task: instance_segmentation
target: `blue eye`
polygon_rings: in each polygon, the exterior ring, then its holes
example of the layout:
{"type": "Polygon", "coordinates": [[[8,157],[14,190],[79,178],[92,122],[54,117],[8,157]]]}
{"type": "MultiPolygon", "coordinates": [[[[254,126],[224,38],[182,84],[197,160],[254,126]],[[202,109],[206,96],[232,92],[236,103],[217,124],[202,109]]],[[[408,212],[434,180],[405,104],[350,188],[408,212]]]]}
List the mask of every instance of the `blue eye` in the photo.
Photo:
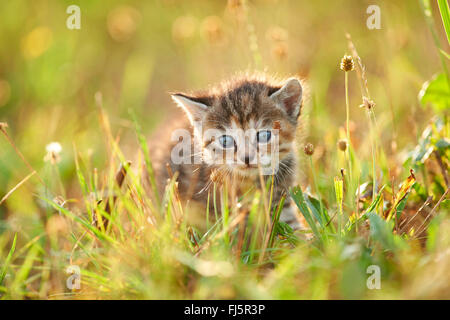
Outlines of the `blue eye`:
{"type": "Polygon", "coordinates": [[[219,137],[219,141],[223,148],[229,148],[234,147],[234,139],[230,136],[226,135],[222,135],[224,136],[219,137]]]}
{"type": "Polygon", "coordinates": [[[258,143],[266,143],[270,141],[271,137],[271,131],[267,130],[262,130],[264,131],[259,131],[257,134],[257,139],[258,143]]]}

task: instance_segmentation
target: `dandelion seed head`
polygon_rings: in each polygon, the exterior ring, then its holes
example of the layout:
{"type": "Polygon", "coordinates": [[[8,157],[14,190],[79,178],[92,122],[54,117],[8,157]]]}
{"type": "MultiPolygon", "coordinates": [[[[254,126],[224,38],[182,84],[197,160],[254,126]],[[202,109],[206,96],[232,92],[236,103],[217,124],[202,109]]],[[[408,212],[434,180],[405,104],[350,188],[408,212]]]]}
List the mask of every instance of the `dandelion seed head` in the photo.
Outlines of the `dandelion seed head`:
{"type": "Polygon", "coordinates": [[[46,146],[46,150],[48,153],[52,152],[58,154],[62,151],[62,147],[60,143],[56,142],[51,142],[46,146]]]}
{"type": "Polygon", "coordinates": [[[62,147],[60,143],[56,142],[50,142],[46,147],[47,154],[45,155],[44,160],[44,161],[49,162],[54,165],[54,164],[59,163],[61,159],[60,154],[62,150],[62,147]]]}

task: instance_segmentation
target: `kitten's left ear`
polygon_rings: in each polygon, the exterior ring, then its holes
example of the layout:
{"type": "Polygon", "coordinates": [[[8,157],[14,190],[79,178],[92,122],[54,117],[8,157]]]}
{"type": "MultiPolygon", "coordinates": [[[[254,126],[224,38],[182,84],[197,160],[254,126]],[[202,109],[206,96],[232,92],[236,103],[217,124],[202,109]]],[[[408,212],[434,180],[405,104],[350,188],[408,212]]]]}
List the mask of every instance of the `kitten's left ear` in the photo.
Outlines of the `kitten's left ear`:
{"type": "Polygon", "coordinates": [[[201,98],[189,97],[186,95],[180,93],[171,94],[172,99],[176,102],[177,105],[183,109],[186,113],[192,125],[197,121],[201,121],[205,113],[208,111],[209,107],[207,104],[208,102],[206,98],[201,98]]]}
{"type": "Polygon", "coordinates": [[[290,78],[279,90],[270,95],[270,97],[276,104],[279,107],[287,113],[287,115],[297,120],[300,113],[300,109],[302,100],[302,88],[301,84],[299,80],[295,78],[290,78]]]}

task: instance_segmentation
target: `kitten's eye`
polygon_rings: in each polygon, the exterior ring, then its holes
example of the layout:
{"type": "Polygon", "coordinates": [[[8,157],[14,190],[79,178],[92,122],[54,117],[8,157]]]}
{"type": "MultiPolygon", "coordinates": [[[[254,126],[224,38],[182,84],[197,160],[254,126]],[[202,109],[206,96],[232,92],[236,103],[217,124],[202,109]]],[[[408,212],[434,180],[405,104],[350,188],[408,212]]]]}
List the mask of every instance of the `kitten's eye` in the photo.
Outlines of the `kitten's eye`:
{"type": "Polygon", "coordinates": [[[219,137],[219,141],[221,145],[225,148],[229,148],[234,147],[234,139],[230,136],[226,135],[222,135],[224,136],[219,137]]]}
{"type": "Polygon", "coordinates": [[[262,130],[264,131],[259,131],[257,134],[257,139],[258,143],[266,143],[270,141],[271,137],[271,131],[267,130],[262,130]]]}

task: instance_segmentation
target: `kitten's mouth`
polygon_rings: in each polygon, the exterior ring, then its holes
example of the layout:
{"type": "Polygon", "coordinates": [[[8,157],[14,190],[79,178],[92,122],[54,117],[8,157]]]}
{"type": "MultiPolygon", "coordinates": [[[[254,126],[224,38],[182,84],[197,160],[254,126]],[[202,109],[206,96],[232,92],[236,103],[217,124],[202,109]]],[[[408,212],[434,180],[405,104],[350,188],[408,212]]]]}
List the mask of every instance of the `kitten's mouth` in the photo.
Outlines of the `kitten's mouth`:
{"type": "Polygon", "coordinates": [[[234,169],[239,175],[244,176],[254,176],[259,174],[258,166],[256,165],[240,165],[236,167],[234,169]]]}
{"type": "Polygon", "coordinates": [[[256,164],[245,164],[243,165],[239,165],[238,168],[244,170],[255,168],[258,168],[258,165],[256,164]]]}

